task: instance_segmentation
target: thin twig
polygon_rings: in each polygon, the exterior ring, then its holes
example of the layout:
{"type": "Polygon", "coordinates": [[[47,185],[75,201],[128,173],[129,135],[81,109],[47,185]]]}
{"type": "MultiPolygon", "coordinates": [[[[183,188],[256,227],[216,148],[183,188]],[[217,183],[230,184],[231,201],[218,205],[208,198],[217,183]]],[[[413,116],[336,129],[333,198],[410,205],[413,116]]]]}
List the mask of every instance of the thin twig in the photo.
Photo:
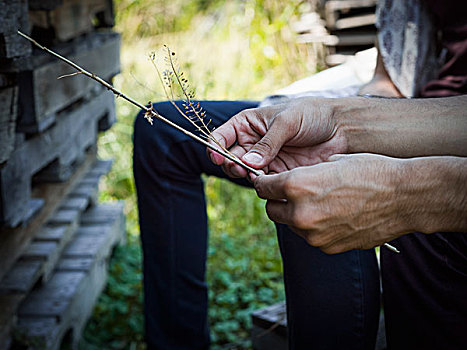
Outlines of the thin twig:
{"type": "Polygon", "coordinates": [[[216,152],[222,155],[233,162],[241,166],[250,172],[258,176],[262,174],[259,171],[249,166],[236,157],[213,145],[207,141],[160,115],[152,106],[145,106],[120,91],[104,80],[93,73],[87,71],[75,63],[42,45],[27,35],[19,31],[18,34],[31,42],[36,46],[52,55],[76,69],[79,73],[83,74],[101,84],[114,93],[117,97],[121,97],[130,103],[145,111],[145,116],[152,125],[152,117],[160,120],[174,128],[182,132],[186,135],[216,152]]]}
{"type": "Polygon", "coordinates": [[[83,73],[81,72],[73,72],[75,73],[66,74],[58,77],[57,80],[61,80],[59,79],[75,76],[83,73]]]}
{"type": "Polygon", "coordinates": [[[396,253],[400,253],[400,251],[395,247],[387,243],[384,243],[384,246],[388,249],[396,253]]]}

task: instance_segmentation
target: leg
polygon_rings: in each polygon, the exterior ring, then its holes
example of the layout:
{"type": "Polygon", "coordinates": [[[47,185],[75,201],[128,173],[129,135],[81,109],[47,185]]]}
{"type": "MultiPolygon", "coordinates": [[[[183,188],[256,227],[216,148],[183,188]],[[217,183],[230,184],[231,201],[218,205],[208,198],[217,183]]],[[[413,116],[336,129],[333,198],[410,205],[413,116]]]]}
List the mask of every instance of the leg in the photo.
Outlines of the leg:
{"type": "Polygon", "coordinates": [[[335,255],[327,255],[317,248],[311,246],[284,225],[277,225],[279,242],[283,261],[284,277],[286,293],[289,337],[289,348],[296,350],[318,349],[325,350],[353,349],[358,350],[374,350],[378,326],[380,303],[380,294],[379,273],[374,250],[357,250],[335,255]]]}
{"type": "MultiPolygon", "coordinates": [[[[204,173],[221,177],[225,176],[220,168],[212,164],[206,155],[205,147],[194,142],[182,133],[156,120],[153,127],[140,115],[136,118],[134,136],[134,173],[138,199],[139,215],[144,262],[144,293],[147,343],[149,349],[207,349],[209,345],[209,334],[207,318],[207,287],[205,281],[205,268],[207,241],[207,223],[203,184],[200,175],[204,173]]],[[[243,109],[254,107],[257,103],[247,102],[204,102],[203,107],[216,126],[221,124],[231,116],[243,109]]],[[[192,130],[188,124],[169,103],[161,103],[154,105],[157,111],[166,117],[192,130]]]]}
{"type": "Polygon", "coordinates": [[[463,233],[438,233],[429,235],[418,233],[403,236],[394,241],[394,245],[400,250],[401,254],[395,254],[385,249],[381,249],[381,257],[383,292],[388,349],[464,349],[467,343],[467,235],[463,233]]]}
{"type": "MultiPolygon", "coordinates": [[[[200,174],[204,172],[217,176],[224,176],[221,170],[206,159],[204,147],[194,143],[184,135],[159,123],[152,127],[139,115],[135,127],[135,151],[134,164],[137,189],[144,257],[146,326],[149,346],[161,348],[206,348],[209,341],[206,312],[207,306],[206,288],[204,281],[207,235],[204,195],[200,174]]],[[[354,344],[357,349],[371,348],[365,344],[374,344],[379,308],[379,288],[377,268],[373,252],[354,252],[338,256],[328,256],[313,248],[289,231],[284,236],[279,229],[279,240],[283,256],[291,341],[295,349],[307,348],[306,343],[323,349],[348,348],[354,344]]],[[[252,106],[234,105],[238,110],[232,112],[227,105],[206,103],[205,107],[217,126],[237,111],[252,106]]],[[[180,119],[168,103],[155,105],[157,110],[167,117],[180,119]]]]}

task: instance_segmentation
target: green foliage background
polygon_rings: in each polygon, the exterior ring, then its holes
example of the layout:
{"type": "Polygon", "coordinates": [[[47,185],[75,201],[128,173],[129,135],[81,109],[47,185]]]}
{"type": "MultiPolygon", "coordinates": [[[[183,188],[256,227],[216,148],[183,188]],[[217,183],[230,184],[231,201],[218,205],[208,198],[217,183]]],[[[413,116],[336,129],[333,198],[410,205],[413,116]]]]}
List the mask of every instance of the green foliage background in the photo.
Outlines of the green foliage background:
{"type": "MultiPolygon", "coordinates": [[[[199,99],[259,99],[291,82],[314,72],[320,52],[319,48],[295,45],[289,23],[302,12],[309,10],[309,1],[243,0],[225,1],[217,0],[115,0],[117,29],[122,35],[122,73],[113,81],[117,87],[141,102],[163,100],[162,91],[154,71],[147,58],[148,53],[166,44],[177,53],[181,64],[199,99]]],[[[211,334],[214,349],[248,349],[252,347],[249,339],[251,311],[284,299],[281,271],[281,264],[273,225],[265,215],[263,202],[257,198],[254,192],[214,178],[205,178],[210,229],[208,272],[211,334]]],[[[101,200],[125,200],[126,206],[128,242],[126,246],[118,247],[110,263],[110,274],[107,288],[99,300],[80,347],[84,349],[144,349],[143,334],[141,256],[135,192],[131,167],[133,121],[137,110],[118,98],[117,103],[118,121],[111,130],[100,136],[99,149],[101,158],[115,158],[114,166],[101,188],[101,200]]]]}

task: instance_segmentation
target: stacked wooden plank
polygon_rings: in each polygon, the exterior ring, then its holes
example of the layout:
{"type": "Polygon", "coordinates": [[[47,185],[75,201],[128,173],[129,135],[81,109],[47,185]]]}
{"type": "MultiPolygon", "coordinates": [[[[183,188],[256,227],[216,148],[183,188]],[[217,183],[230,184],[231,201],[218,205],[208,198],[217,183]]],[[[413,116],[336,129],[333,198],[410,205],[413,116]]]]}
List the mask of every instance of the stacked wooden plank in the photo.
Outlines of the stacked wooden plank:
{"type": "Polygon", "coordinates": [[[295,25],[295,29],[298,34],[298,43],[324,43],[329,49],[329,54],[326,59],[326,63],[330,66],[342,63],[350,56],[357,52],[371,47],[375,45],[376,35],[375,23],[376,19],[375,11],[376,11],[377,0],[332,0],[328,1],[324,1],[320,11],[306,14],[295,25]]]}
{"type": "MultiPolygon", "coordinates": [[[[279,302],[279,303],[254,311],[251,316],[252,320],[252,345],[254,350],[288,350],[287,335],[287,323],[286,306],[285,302],[279,302]]],[[[384,315],[382,312],[380,315],[378,332],[376,341],[375,350],[387,350],[386,334],[385,329],[384,315]]]]}
{"type": "Polygon", "coordinates": [[[258,350],[288,350],[287,339],[287,322],[285,302],[281,302],[258,310],[252,313],[252,341],[253,349],[258,350]]]}
{"type": "Polygon", "coordinates": [[[94,304],[105,285],[107,274],[107,261],[113,247],[123,239],[125,222],[122,204],[94,204],[99,179],[110,167],[108,163],[97,161],[59,204],[53,214],[34,236],[31,242],[0,282],[0,305],[4,310],[5,321],[0,342],[6,344],[13,342],[15,346],[26,346],[39,349],[55,349],[59,347],[64,335],[71,331],[75,344],[79,339],[82,329],[90,315],[94,304]],[[83,186],[92,190],[82,192],[83,186]]]}
{"type": "Polygon", "coordinates": [[[31,46],[16,30],[22,31],[110,82],[119,71],[120,36],[111,30],[113,23],[112,0],[8,0],[0,2],[0,350],[8,349],[11,344],[30,349],[54,349],[59,347],[65,334],[71,330],[75,343],[106,280],[106,262],[113,247],[125,233],[122,204],[106,205],[97,203],[98,179],[110,169],[110,162],[96,161],[97,139],[98,133],[111,127],[115,120],[115,106],[113,94],[82,75],[56,79],[73,72],[71,68],[49,55],[31,46]]]}

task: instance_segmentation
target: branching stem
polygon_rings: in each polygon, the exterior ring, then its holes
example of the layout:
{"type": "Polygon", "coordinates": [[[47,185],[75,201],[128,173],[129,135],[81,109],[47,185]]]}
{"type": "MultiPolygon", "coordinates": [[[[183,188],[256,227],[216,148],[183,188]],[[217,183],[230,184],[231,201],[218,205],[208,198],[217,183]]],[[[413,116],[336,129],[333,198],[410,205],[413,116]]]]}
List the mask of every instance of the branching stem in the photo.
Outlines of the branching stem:
{"type": "Polygon", "coordinates": [[[17,33],[34,44],[34,45],[52,55],[76,69],[77,72],[71,74],[83,74],[104,86],[118,97],[120,97],[139,108],[145,111],[145,116],[152,125],[152,117],[158,119],[172,127],[182,132],[186,135],[216,152],[222,155],[233,162],[241,166],[250,172],[258,176],[262,173],[244,163],[239,159],[225,151],[219,147],[211,144],[207,141],[169,120],[158,113],[152,106],[146,106],[138,102],[112,86],[112,85],[93,73],[87,71],[75,63],[42,45],[27,35],[19,31],[17,33]]]}

